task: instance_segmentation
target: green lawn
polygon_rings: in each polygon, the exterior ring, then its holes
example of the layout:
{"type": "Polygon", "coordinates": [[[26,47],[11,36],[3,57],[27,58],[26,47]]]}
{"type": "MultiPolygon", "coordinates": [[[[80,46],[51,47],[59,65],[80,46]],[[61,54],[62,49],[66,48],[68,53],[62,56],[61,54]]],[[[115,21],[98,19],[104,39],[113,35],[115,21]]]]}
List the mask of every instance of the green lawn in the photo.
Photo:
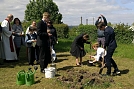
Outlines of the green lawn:
{"type": "MultiPolygon", "coordinates": [[[[47,79],[44,74],[40,73],[40,68],[37,70],[34,76],[35,76],[35,84],[31,85],[33,86],[28,86],[24,85],[18,86],[16,83],[16,77],[17,73],[21,70],[23,70],[27,71],[29,67],[34,68],[28,65],[28,64],[26,56],[26,48],[24,47],[22,47],[20,55],[20,61],[16,62],[4,63],[4,65],[0,65],[0,89],[70,89],[68,84],[60,83],[62,82],[57,81],[57,77],[64,76],[62,75],[66,76],[67,75],[67,71],[65,70],[72,69],[80,70],[82,69],[87,71],[88,69],[90,73],[98,73],[99,69],[98,67],[90,67],[86,65],[87,64],[86,61],[89,60],[89,54],[93,54],[96,53],[92,50],[90,50],[90,47],[87,43],[85,46],[86,52],[87,50],[87,54],[83,59],[83,61],[84,65],[81,67],[75,67],[75,58],[69,55],[70,46],[72,42],[73,41],[63,40],[59,40],[59,44],[56,45],[56,51],[58,58],[58,60],[56,64],[57,68],[57,76],[51,79],[47,79]]],[[[113,57],[117,64],[121,72],[121,76],[116,76],[112,77],[114,81],[114,83],[112,83],[109,85],[105,84],[105,87],[88,87],[84,89],[88,89],[127,89],[133,89],[134,85],[134,68],[134,55],[131,54],[133,54],[134,46],[133,44],[118,44],[118,48],[115,50],[114,57],[113,57]]],[[[106,67],[103,72],[104,74],[106,71],[106,67]]],[[[38,65],[37,65],[38,67],[40,66],[38,65]]]]}

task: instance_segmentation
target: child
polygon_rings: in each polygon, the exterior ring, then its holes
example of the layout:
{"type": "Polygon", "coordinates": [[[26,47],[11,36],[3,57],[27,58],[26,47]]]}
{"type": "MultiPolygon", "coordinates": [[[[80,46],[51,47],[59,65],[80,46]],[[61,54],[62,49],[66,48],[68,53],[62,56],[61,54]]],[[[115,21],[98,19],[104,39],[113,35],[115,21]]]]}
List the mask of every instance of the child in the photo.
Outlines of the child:
{"type": "Polygon", "coordinates": [[[28,55],[29,65],[33,65],[32,66],[34,65],[35,57],[35,49],[37,38],[37,36],[35,32],[34,32],[36,28],[35,27],[31,27],[29,28],[29,32],[30,33],[26,34],[26,38],[25,39],[26,45],[28,48],[28,55]],[[34,55],[34,56],[33,57],[33,55],[34,55]]]}
{"type": "Polygon", "coordinates": [[[89,35],[85,33],[84,34],[80,34],[80,35],[76,37],[71,46],[71,51],[69,52],[73,55],[72,56],[76,57],[76,66],[81,66],[82,62],[82,56],[83,58],[86,54],[85,50],[84,49],[84,43],[90,44],[90,42],[86,41],[89,39],[89,35]],[[80,57],[80,63],[79,61],[78,57],[79,59],[80,57]]]}
{"type": "Polygon", "coordinates": [[[104,48],[100,47],[99,48],[99,43],[94,43],[92,47],[95,51],[96,49],[96,55],[94,56],[89,55],[91,56],[89,57],[95,59],[91,62],[90,60],[89,63],[101,62],[102,66],[104,62],[104,57],[106,54],[106,52],[104,48]]]}

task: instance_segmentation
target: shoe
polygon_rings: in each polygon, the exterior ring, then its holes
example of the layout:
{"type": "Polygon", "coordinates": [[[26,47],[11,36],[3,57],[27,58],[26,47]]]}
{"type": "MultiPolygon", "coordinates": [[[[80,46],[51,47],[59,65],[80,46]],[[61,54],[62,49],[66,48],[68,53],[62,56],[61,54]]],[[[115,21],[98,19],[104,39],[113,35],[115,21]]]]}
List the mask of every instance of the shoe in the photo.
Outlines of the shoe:
{"type": "Polygon", "coordinates": [[[118,75],[120,75],[120,71],[118,70],[114,70],[114,72],[112,74],[113,76],[118,75]]]}
{"type": "Polygon", "coordinates": [[[103,76],[112,76],[109,74],[100,74],[103,76]]]}
{"type": "Polygon", "coordinates": [[[81,65],[80,64],[76,64],[77,67],[81,67],[81,65]]]}
{"type": "Polygon", "coordinates": [[[79,65],[83,66],[82,62],[81,64],[80,62],[79,65]]]}

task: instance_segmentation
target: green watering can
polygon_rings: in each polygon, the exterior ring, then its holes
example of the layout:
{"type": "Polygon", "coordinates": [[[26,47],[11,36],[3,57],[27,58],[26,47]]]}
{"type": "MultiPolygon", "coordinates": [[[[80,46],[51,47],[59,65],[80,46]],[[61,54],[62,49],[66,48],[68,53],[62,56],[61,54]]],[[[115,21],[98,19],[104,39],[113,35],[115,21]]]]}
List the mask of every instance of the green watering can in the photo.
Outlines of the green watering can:
{"type": "Polygon", "coordinates": [[[25,73],[25,78],[27,87],[28,86],[30,86],[35,83],[34,79],[34,75],[35,73],[38,68],[36,65],[34,68],[35,69],[33,73],[30,67],[28,70],[29,71],[25,73]]]}
{"type": "Polygon", "coordinates": [[[17,83],[16,81],[17,85],[24,85],[25,83],[25,72],[26,71],[22,70],[18,72],[17,75],[17,83]]]}

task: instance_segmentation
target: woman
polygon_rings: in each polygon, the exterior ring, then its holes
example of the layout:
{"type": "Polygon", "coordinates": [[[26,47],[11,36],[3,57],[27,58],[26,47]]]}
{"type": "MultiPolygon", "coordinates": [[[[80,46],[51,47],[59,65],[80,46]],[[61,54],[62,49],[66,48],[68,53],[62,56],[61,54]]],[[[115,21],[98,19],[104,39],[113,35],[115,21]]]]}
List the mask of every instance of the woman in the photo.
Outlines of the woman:
{"type": "Polygon", "coordinates": [[[16,51],[17,57],[19,57],[19,54],[22,43],[24,45],[25,44],[24,37],[24,33],[20,20],[17,18],[15,18],[13,22],[13,26],[12,27],[14,34],[15,32],[14,36],[14,40],[16,51]]]}
{"type": "Polygon", "coordinates": [[[86,54],[86,53],[84,49],[84,43],[90,44],[90,42],[86,41],[89,39],[89,35],[85,33],[84,34],[80,34],[80,35],[76,37],[71,46],[71,49],[70,54],[71,52],[72,56],[76,57],[76,66],[80,66],[82,63],[82,56],[83,58],[86,54]],[[78,58],[80,58],[80,63],[78,59],[78,58]]]}

